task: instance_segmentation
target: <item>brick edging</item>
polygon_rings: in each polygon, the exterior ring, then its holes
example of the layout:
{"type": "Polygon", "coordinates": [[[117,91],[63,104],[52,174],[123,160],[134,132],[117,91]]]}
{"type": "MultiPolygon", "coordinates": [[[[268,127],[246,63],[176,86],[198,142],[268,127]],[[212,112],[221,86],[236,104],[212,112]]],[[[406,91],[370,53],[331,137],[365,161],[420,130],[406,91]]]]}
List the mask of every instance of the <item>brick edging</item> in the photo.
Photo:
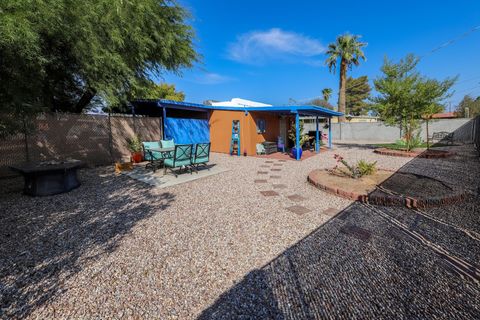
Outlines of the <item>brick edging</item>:
{"type": "Polygon", "coordinates": [[[381,155],[401,157],[415,157],[431,159],[446,158],[453,156],[456,153],[454,152],[443,150],[432,150],[420,152],[412,152],[402,151],[385,148],[377,148],[373,152],[381,155]]]}
{"type": "MultiPolygon", "coordinates": [[[[380,195],[361,194],[326,185],[314,180],[311,175],[315,170],[307,175],[307,181],[318,189],[326,192],[349,200],[358,201],[364,203],[386,206],[405,206],[408,208],[422,208],[437,207],[443,205],[447,205],[461,202],[465,200],[466,194],[463,190],[457,193],[442,197],[420,198],[415,198],[397,195],[386,195],[378,196],[380,195]]],[[[390,171],[389,169],[384,171],[390,171]]]]}

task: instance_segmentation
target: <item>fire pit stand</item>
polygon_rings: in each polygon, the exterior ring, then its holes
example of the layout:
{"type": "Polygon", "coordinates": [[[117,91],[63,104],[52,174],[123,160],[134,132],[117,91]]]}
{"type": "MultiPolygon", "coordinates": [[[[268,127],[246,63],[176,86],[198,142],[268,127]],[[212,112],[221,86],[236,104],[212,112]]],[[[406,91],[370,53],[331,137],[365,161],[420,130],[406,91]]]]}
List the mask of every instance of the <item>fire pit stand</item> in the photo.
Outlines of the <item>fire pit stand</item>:
{"type": "Polygon", "coordinates": [[[28,163],[16,166],[10,166],[11,169],[20,173],[24,176],[24,193],[33,196],[47,196],[67,192],[80,186],[80,183],[77,177],[77,169],[84,165],[83,161],[75,160],[71,160],[67,161],[55,161],[32,163],[28,163]]]}

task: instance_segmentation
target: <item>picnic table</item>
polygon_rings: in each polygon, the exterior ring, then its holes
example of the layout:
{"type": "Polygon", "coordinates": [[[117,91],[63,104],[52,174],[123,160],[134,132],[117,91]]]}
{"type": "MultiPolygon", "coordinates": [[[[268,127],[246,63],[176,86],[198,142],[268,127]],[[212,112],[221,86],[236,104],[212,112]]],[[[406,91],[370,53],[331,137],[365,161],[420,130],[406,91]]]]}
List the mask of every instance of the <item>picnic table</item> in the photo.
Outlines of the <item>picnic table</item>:
{"type": "Polygon", "coordinates": [[[54,161],[32,162],[10,166],[11,169],[22,174],[24,178],[24,193],[33,196],[44,196],[57,194],[67,192],[81,185],[77,176],[77,169],[83,166],[84,162],[77,160],[67,160],[65,161],[54,161]]]}

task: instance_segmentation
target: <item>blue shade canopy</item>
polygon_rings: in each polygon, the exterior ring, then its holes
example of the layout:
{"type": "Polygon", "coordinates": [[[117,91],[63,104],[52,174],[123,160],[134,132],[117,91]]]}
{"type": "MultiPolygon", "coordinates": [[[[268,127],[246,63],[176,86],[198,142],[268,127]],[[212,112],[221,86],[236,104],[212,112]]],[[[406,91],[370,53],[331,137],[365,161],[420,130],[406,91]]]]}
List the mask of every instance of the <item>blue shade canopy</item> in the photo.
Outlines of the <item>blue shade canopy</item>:
{"type": "Polygon", "coordinates": [[[305,116],[318,116],[325,117],[342,116],[343,113],[317,106],[307,105],[279,106],[251,107],[214,106],[209,106],[201,104],[159,99],[161,100],[137,100],[133,101],[133,104],[138,106],[149,105],[155,105],[159,107],[197,111],[202,111],[207,112],[213,110],[239,111],[250,112],[268,112],[284,114],[299,114],[305,116]]]}
{"type": "Polygon", "coordinates": [[[204,119],[197,119],[177,118],[167,117],[165,120],[165,138],[174,140],[175,144],[189,144],[206,143],[210,142],[210,136],[208,120],[204,119]]]}

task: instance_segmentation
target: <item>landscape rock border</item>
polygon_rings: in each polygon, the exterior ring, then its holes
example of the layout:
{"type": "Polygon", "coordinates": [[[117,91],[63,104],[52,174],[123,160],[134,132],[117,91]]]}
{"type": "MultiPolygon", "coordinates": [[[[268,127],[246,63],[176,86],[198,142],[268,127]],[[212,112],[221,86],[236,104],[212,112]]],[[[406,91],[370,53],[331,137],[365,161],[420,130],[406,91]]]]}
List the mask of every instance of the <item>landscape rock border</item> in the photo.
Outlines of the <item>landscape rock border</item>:
{"type": "Polygon", "coordinates": [[[433,150],[433,149],[421,151],[409,151],[397,150],[385,148],[377,148],[373,152],[381,155],[401,157],[415,157],[431,159],[448,158],[456,154],[450,151],[442,150],[433,150]]]}
{"type": "Polygon", "coordinates": [[[408,208],[426,208],[435,207],[452,204],[464,201],[467,195],[465,190],[461,190],[457,192],[444,196],[424,198],[417,198],[399,195],[384,194],[380,195],[374,195],[372,191],[368,194],[361,194],[344,190],[343,189],[323,184],[315,179],[313,173],[318,170],[314,170],[307,176],[307,181],[318,189],[343,198],[364,203],[385,206],[405,206],[408,208]]]}

